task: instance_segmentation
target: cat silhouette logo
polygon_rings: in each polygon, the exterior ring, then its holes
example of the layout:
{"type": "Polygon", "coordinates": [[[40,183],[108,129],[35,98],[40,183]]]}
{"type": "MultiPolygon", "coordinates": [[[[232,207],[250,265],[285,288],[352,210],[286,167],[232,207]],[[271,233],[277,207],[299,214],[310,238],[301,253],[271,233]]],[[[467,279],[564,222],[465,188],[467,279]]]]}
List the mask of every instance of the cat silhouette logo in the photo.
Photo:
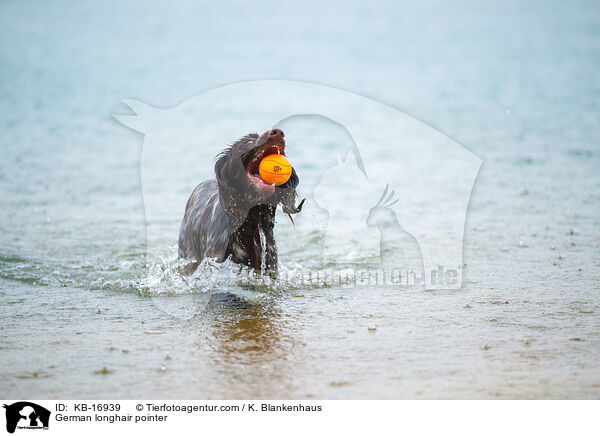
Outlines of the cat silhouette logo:
{"type": "Polygon", "coordinates": [[[9,433],[14,433],[16,429],[48,429],[51,412],[45,408],[34,403],[23,401],[3,406],[6,410],[6,428],[9,433]]]}

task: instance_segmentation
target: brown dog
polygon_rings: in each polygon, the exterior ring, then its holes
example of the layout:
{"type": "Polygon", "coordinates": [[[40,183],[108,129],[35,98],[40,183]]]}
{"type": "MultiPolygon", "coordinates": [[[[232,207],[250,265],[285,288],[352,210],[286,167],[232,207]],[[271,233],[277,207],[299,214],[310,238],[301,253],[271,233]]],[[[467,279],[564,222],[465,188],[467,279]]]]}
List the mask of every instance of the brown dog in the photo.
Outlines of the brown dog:
{"type": "Polygon", "coordinates": [[[296,190],[299,180],[295,170],[285,184],[278,186],[267,184],[259,177],[258,168],[263,157],[273,154],[285,155],[284,133],[278,129],[272,129],[261,135],[250,134],[242,138],[226,149],[218,156],[214,167],[216,179],[204,181],[195,188],[188,201],[180,230],[178,247],[179,257],[196,261],[195,266],[206,257],[216,258],[219,263],[229,258],[233,261],[261,271],[261,263],[268,275],[277,276],[277,250],[273,233],[276,205],[281,203],[285,213],[291,214],[300,213],[304,200],[295,207],[296,190]]]}

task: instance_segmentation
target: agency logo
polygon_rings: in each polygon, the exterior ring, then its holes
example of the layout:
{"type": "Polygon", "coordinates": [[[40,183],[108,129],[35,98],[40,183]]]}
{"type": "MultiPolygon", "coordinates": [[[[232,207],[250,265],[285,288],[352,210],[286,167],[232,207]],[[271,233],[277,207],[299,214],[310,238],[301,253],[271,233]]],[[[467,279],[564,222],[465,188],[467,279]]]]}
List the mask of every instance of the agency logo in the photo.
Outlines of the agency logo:
{"type": "Polygon", "coordinates": [[[51,412],[45,408],[32,402],[21,401],[8,405],[2,405],[6,410],[6,429],[10,434],[14,433],[16,429],[48,429],[51,412]]]}
{"type": "Polygon", "coordinates": [[[220,280],[212,263],[204,262],[199,273],[181,279],[168,266],[169,251],[176,241],[186,201],[197,183],[214,178],[214,158],[228,145],[251,132],[281,129],[286,135],[286,153],[299,178],[298,195],[307,199],[303,212],[294,216],[295,225],[278,225],[277,230],[281,241],[303,241],[293,247],[280,244],[280,265],[287,255],[292,261],[280,268],[279,281],[292,269],[302,269],[301,273],[321,273],[333,275],[353,270],[355,277],[382,271],[403,286],[417,286],[427,289],[460,289],[463,281],[463,238],[469,200],[482,160],[450,137],[407,114],[383,103],[350,92],[311,83],[275,80],[237,83],[210,90],[169,109],[159,109],[131,99],[122,101],[135,113],[115,115],[117,120],[144,135],[140,165],[141,181],[147,226],[146,262],[150,266],[147,283],[150,291],[171,286],[174,290],[191,289],[208,276],[220,280]],[[302,251],[304,263],[299,265],[292,253],[302,251]]]}

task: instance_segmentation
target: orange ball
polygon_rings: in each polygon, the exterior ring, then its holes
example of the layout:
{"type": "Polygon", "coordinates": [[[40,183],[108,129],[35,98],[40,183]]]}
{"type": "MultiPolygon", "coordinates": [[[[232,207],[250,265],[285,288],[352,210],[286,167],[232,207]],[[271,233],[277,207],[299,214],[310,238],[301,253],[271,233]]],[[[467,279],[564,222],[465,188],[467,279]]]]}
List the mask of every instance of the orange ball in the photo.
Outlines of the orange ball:
{"type": "Polygon", "coordinates": [[[292,172],[292,166],[285,156],[277,154],[273,154],[265,157],[261,160],[259,167],[259,174],[262,180],[269,184],[274,184],[277,186],[281,185],[287,182],[291,176],[292,172]]]}

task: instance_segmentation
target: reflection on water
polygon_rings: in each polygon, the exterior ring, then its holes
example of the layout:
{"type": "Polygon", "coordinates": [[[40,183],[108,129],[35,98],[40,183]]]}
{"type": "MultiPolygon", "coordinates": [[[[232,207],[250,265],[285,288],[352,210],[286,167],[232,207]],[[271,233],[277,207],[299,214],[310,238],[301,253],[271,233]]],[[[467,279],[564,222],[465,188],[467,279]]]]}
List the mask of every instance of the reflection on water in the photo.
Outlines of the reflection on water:
{"type": "Polygon", "coordinates": [[[197,346],[202,349],[210,348],[210,362],[211,372],[224,384],[216,395],[222,398],[245,398],[249,396],[272,397],[282,386],[291,391],[294,389],[293,355],[300,352],[298,341],[294,337],[277,304],[276,298],[250,302],[233,294],[218,293],[213,295],[203,315],[202,323],[207,323],[207,327],[199,334],[197,346]],[[221,391],[224,386],[228,394],[221,391]]]}
{"type": "Polygon", "coordinates": [[[259,302],[251,303],[233,294],[214,294],[207,308],[212,313],[211,346],[220,353],[225,361],[245,363],[259,362],[284,358],[285,344],[282,337],[283,333],[283,327],[280,314],[277,310],[275,301],[259,302]]]}

